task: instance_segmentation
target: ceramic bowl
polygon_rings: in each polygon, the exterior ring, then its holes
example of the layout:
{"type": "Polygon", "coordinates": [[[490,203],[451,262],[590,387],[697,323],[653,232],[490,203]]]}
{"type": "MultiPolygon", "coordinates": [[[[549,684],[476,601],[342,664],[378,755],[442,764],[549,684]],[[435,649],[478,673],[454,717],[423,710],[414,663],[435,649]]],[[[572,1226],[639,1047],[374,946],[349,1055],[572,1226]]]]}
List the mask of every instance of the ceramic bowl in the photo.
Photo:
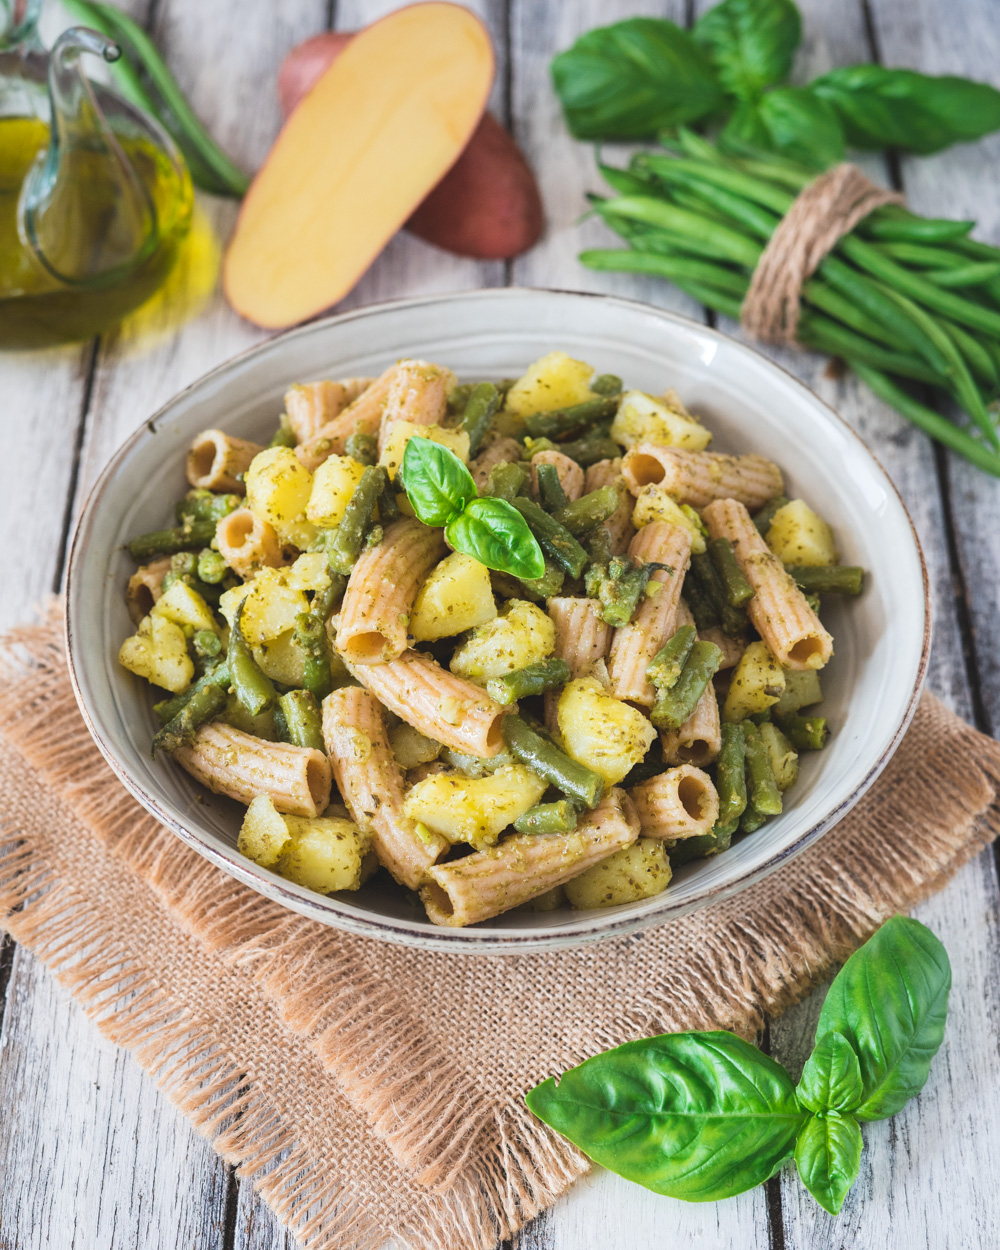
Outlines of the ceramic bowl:
{"type": "Polygon", "coordinates": [[[693,321],[644,305],[602,296],[538,290],[501,289],[413,299],[370,307],[314,323],[267,342],[216,369],[183,391],[137,430],[114,455],[91,493],[74,537],[68,571],[67,630],[71,672],[84,718],[102,752],[129,792],[182,841],[257,891],[306,916],[354,933],[417,946],[481,953],[514,952],[570,946],[652,926],[722,899],[775,871],[822,836],[859,799],[891,756],[915,708],[930,645],[926,574],[913,526],[891,481],[855,433],[800,382],[753,351],[693,321]],[[149,688],[115,662],[121,640],[133,630],[122,597],[133,566],[122,546],[130,536],[170,524],[170,505],[185,491],[184,455],[195,434],[210,426],[262,441],[272,432],[288,384],[313,378],[378,374],[397,357],[412,356],[445,363],[463,379],[517,375],[531,361],[556,347],[625,378],[627,385],[655,392],[672,385],[715,432],[717,450],[762,452],[785,469],[788,495],[805,497],[834,526],[843,561],[869,569],[865,592],[858,601],[828,601],[824,617],[836,640],[836,655],[824,673],[825,710],[834,733],[824,752],[807,754],[783,814],[718,857],[684,866],[663,895],[599,911],[512,912],[467,930],[437,928],[394,885],[375,880],[356,893],[322,897],[258,867],[235,851],[243,808],[205,791],[168,758],[151,759],[149,747],[156,725],[149,688]]]}

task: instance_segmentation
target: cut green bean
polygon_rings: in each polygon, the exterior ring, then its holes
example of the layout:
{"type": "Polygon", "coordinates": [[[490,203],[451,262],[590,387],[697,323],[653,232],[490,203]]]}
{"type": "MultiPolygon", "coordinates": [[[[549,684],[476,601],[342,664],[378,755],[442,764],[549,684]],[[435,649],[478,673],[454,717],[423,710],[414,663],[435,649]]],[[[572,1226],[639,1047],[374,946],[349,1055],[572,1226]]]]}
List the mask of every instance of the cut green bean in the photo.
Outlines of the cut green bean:
{"type": "Polygon", "coordinates": [[[508,574],[493,573],[494,583],[498,592],[509,597],[526,597],[536,602],[541,602],[559,593],[563,586],[565,578],[563,570],[546,558],[544,575],[536,579],[520,579],[508,574]]]}
{"type": "Polygon", "coordinates": [[[744,575],[735,557],[732,545],[728,539],[722,537],[711,540],[708,544],[707,549],[713,563],[727,601],[731,608],[741,608],[754,594],[753,588],[744,575]]]}
{"type": "Polygon", "coordinates": [[[590,568],[608,565],[613,555],[611,536],[606,526],[600,525],[582,538],[588,557],[590,568]]]}
{"type": "Polygon", "coordinates": [[[558,657],[549,657],[522,668],[488,680],[486,686],[487,692],[496,702],[506,706],[514,703],[523,698],[540,695],[546,691],[565,684],[570,681],[572,674],[568,664],[558,657]]]}
{"type": "Polygon", "coordinates": [[[512,823],[516,831],[523,834],[544,835],[570,832],[577,827],[578,819],[577,808],[566,799],[535,805],[512,823]]]}
{"type": "Polygon", "coordinates": [[[376,464],[378,457],[378,445],[376,437],[371,434],[357,432],[348,436],[345,445],[346,454],[366,466],[372,466],[376,464]]]}
{"type": "Polygon", "coordinates": [[[543,550],[549,556],[572,577],[579,577],[587,560],[587,553],[573,535],[533,501],[518,495],[510,501],[525,520],[537,539],[543,550]]]}
{"type": "Polygon", "coordinates": [[[345,575],[349,575],[361,551],[367,531],[371,524],[377,502],[383,488],[384,474],[377,466],[367,466],[350,500],[340,523],[330,534],[327,541],[327,556],[332,571],[345,575]]]}
{"type": "Polygon", "coordinates": [[[573,535],[578,538],[599,526],[617,511],[623,496],[623,488],[612,481],[566,504],[553,513],[553,517],[573,535]]]}
{"type": "Polygon", "coordinates": [[[529,480],[529,475],[518,463],[502,462],[493,466],[486,484],[481,493],[487,495],[503,499],[510,502],[525,489],[529,480]]]}
{"type": "Polygon", "coordinates": [[[185,690],[167,699],[154,703],[154,711],[161,722],[165,724],[172,720],[193,697],[210,685],[219,687],[224,691],[228,689],[231,683],[231,675],[227,662],[222,661],[208,670],[185,690]]]}
{"type": "Polygon", "coordinates": [[[802,708],[819,703],[823,698],[820,678],[817,670],[785,670],[785,688],[777,703],[772,706],[771,710],[776,720],[787,714],[797,712],[802,708]]]}
{"type": "Polygon", "coordinates": [[[305,656],[302,674],[303,687],[321,701],[333,688],[330,646],[324,620],[310,612],[297,614],[292,639],[305,656]]]}
{"type": "Polygon", "coordinates": [[[464,408],[461,428],[470,436],[470,456],[476,456],[499,408],[501,400],[500,393],[492,383],[482,382],[474,386],[471,390],[464,408]]]}
{"type": "Polygon", "coordinates": [[[454,413],[463,413],[476,384],[472,383],[463,383],[455,386],[449,394],[447,404],[448,410],[454,413]]]}
{"type": "Polygon", "coordinates": [[[501,720],[502,735],[509,750],[518,760],[534,770],[540,777],[561,791],[570,799],[588,808],[596,807],[604,791],[604,781],[599,775],[570,757],[536,732],[520,716],[508,715],[501,720]]]}
{"type": "Polygon", "coordinates": [[[771,766],[770,755],[762,738],[758,727],[751,721],[744,721],[743,726],[745,749],[748,803],[759,814],[766,816],[781,814],[782,809],[782,798],[771,766]]]}
{"type": "Polygon", "coordinates": [[[399,519],[400,514],[394,485],[387,472],[383,468],[383,484],[378,503],[379,518],[383,527],[387,527],[399,519]]]}
{"type": "Polygon", "coordinates": [[[283,738],[293,745],[317,750],[325,752],[321,714],[317,698],[309,689],[293,689],[280,696],[277,706],[280,711],[280,723],[283,738]]]}
{"type": "Polygon", "coordinates": [[[245,603],[245,599],[236,611],[231,631],[227,659],[232,679],[232,685],[237,699],[252,717],[268,710],[274,705],[277,695],[272,682],[256,663],[249,645],[242,634],[241,621],[245,603]]]}
{"type": "Polygon", "coordinates": [[[589,597],[598,600],[602,607],[602,619],[608,624],[619,628],[630,622],[644,595],[653,573],[658,570],[670,571],[667,566],[652,562],[636,564],[629,556],[614,556],[605,564],[592,564],[588,567],[585,579],[585,588],[589,597]]]}
{"type": "Polygon", "coordinates": [[[679,628],[656,654],[647,667],[646,674],[648,680],[659,689],[669,689],[675,686],[681,675],[697,637],[695,627],[690,625],[684,625],[679,628]]]}
{"type": "Polygon", "coordinates": [[[702,631],[720,626],[720,616],[713,601],[702,591],[693,578],[687,578],[684,587],[684,594],[698,630],[702,631]]]}
{"type": "Polygon", "coordinates": [[[623,391],[623,382],[621,378],[612,374],[601,374],[596,377],[591,384],[590,389],[594,394],[604,397],[617,397],[623,391]]]}
{"type": "Polygon", "coordinates": [[[560,480],[556,466],[549,463],[541,462],[535,466],[538,488],[539,501],[544,509],[551,514],[565,507],[568,501],[560,480]]]}
{"type": "Polygon", "coordinates": [[[674,868],[700,858],[713,857],[729,849],[733,834],[739,826],[739,817],[731,827],[722,825],[718,822],[708,834],[682,839],[667,847],[667,851],[670,862],[674,868]]]}
{"type": "Polygon", "coordinates": [[[737,637],[745,631],[747,623],[745,611],[732,607],[728,600],[726,592],[712,559],[707,551],[692,556],[690,566],[690,578],[711,604],[717,614],[723,630],[728,636],[737,637]]]}
{"type": "Polygon", "coordinates": [[[740,832],[744,834],[751,834],[759,830],[770,817],[756,808],[752,802],[749,802],[739,823],[740,832]]]}
{"type": "Polygon", "coordinates": [[[734,832],[747,803],[747,791],[745,771],[746,742],[742,724],[722,724],[721,729],[721,746],[716,762],[716,785],[720,806],[717,824],[729,829],[730,835],[734,832]]]}
{"type": "Polygon", "coordinates": [[[775,717],[775,722],[796,751],[811,750],[820,750],[824,748],[829,738],[829,728],[826,718],[821,716],[803,716],[793,713],[775,717]]]}
{"type": "Polygon", "coordinates": [[[688,720],[722,662],[722,650],[711,642],[697,641],[692,646],[679,678],[672,687],[660,687],[650,717],[653,724],[659,730],[677,730],[688,720]]]}
{"type": "Polygon", "coordinates": [[[566,408],[532,414],[525,418],[525,430],[533,437],[542,437],[559,438],[590,427],[596,423],[614,415],[616,408],[616,399],[606,396],[601,396],[566,408]]]}
{"type": "Polygon", "coordinates": [[[217,684],[209,683],[197,690],[168,722],[155,734],[152,744],[153,757],[161,750],[171,752],[192,741],[198,728],[218,715],[226,706],[226,694],[217,684]]]}
{"type": "Polygon", "coordinates": [[[766,537],[775,513],[781,508],[787,505],[790,501],[786,496],[781,495],[773,498],[754,514],[752,518],[755,526],[763,537],[766,537]]]}
{"type": "Polygon", "coordinates": [[[858,566],[819,566],[787,565],[786,570],[804,592],[815,594],[835,593],[857,596],[863,589],[864,569],[858,566]]]}
{"type": "Polygon", "coordinates": [[[209,545],[214,538],[216,526],[215,521],[196,521],[172,528],[148,533],[133,538],[127,545],[128,552],[136,562],[143,563],[155,558],[187,550],[198,549],[209,545]]]}

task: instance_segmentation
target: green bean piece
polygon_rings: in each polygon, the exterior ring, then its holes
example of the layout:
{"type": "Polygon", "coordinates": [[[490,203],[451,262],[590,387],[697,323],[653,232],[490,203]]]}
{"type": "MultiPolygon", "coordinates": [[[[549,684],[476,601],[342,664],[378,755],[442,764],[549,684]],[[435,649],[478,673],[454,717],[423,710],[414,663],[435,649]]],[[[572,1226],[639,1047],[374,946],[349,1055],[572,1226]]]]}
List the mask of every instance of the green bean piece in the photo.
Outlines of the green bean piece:
{"type": "Polygon", "coordinates": [[[345,446],[346,454],[366,466],[376,465],[378,457],[378,446],[376,437],[370,434],[357,432],[348,436],[345,446]]]}
{"type": "Polygon", "coordinates": [[[512,823],[518,833],[539,835],[565,833],[575,829],[578,821],[578,814],[574,804],[564,799],[548,803],[542,803],[534,806],[512,823]]]}
{"type": "Polygon", "coordinates": [[[550,657],[487,681],[486,688],[491,698],[502,705],[510,705],[523,698],[540,695],[546,691],[565,684],[571,680],[571,670],[565,661],[556,657],[550,657]]]}
{"type": "Polygon", "coordinates": [[[220,654],[222,647],[221,639],[217,633],[212,630],[198,630],[193,635],[191,640],[193,649],[199,658],[208,659],[214,659],[220,654]]]}
{"type": "Polygon", "coordinates": [[[558,438],[592,426],[596,423],[614,415],[616,408],[616,400],[605,395],[566,408],[532,414],[525,419],[525,429],[528,434],[536,438],[541,437],[558,438]]]}
{"type": "Polygon", "coordinates": [[[310,606],[310,614],[325,624],[343,595],[346,588],[347,579],[343,574],[331,573],[328,586],[324,589],[314,593],[310,606]]]}
{"type": "Polygon", "coordinates": [[[204,583],[216,585],[224,579],[229,569],[222,555],[218,552],[206,547],[197,555],[196,572],[199,579],[204,583]]]}
{"type": "Polygon", "coordinates": [[[492,579],[496,592],[508,598],[526,597],[535,602],[540,602],[560,593],[565,579],[565,572],[546,558],[544,575],[536,579],[519,579],[508,574],[494,573],[492,579]]]}
{"type": "Polygon", "coordinates": [[[796,713],[775,716],[775,723],[796,751],[823,749],[828,741],[830,732],[826,718],[821,716],[803,716],[796,713]]]}
{"type": "Polygon", "coordinates": [[[180,525],[197,521],[217,521],[242,506],[243,500],[236,494],[216,494],[208,490],[197,489],[191,491],[175,505],[175,516],[180,525]]]}
{"type": "Polygon", "coordinates": [[[272,682],[258,666],[242,633],[241,620],[245,604],[245,600],[238,608],[231,631],[227,658],[235,693],[241,705],[254,717],[274,706],[277,695],[272,682]]]}
{"type": "Polygon", "coordinates": [[[309,689],[293,689],[280,696],[277,703],[279,729],[284,740],[296,746],[325,751],[320,707],[316,697],[309,689]]]}
{"type": "Polygon", "coordinates": [[[366,532],[370,526],[378,498],[382,490],[385,476],[377,466],[367,466],[350,500],[340,523],[331,533],[327,541],[327,553],[330,566],[334,572],[349,575],[361,551],[366,532]]]}
{"type": "Polygon", "coordinates": [[[486,484],[481,493],[511,502],[525,489],[529,480],[529,474],[518,463],[502,462],[493,466],[486,484]]]}
{"type": "Polygon", "coordinates": [[[716,612],[724,633],[730,636],[739,636],[745,631],[747,623],[745,611],[734,607],[729,603],[725,589],[710,555],[707,551],[692,556],[690,566],[691,579],[709,601],[716,612]]]}
{"type": "Polygon", "coordinates": [[[567,497],[563,489],[556,466],[549,463],[541,462],[536,467],[539,501],[544,509],[551,514],[565,507],[568,502],[567,497]]]}
{"type": "Polygon", "coordinates": [[[281,424],[277,429],[267,445],[271,448],[277,447],[294,448],[297,444],[297,440],[294,433],[287,425],[281,424]]]}
{"type": "Polygon", "coordinates": [[[786,570],[804,592],[816,594],[832,593],[856,596],[863,590],[864,569],[858,566],[819,566],[787,565],[786,570]]]}
{"type": "Polygon", "coordinates": [[[549,556],[572,577],[579,577],[587,560],[587,553],[573,535],[532,500],[518,496],[510,501],[526,521],[545,553],[549,556]]]}
{"type": "Polygon", "coordinates": [[[590,389],[594,394],[604,397],[617,397],[623,391],[623,382],[621,378],[612,374],[601,374],[596,377],[591,384],[590,389]]]}
{"type": "Polygon", "coordinates": [[[787,505],[790,501],[785,495],[779,495],[768,501],[752,518],[757,529],[765,538],[775,514],[779,509],[787,505]]]}
{"type": "Polygon", "coordinates": [[[695,627],[690,625],[684,625],[678,629],[657,653],[647,667],[646,674],[648,680],[659,689],[669,689],[675,686],[680,677],[697,637],[695,627]]]}
{"type": "Polygon", "coordinates": [[[587,435],[573,442],[558,444],[556,449],[585,468],[606,459],[614,459],[622,454],[622,449],[618,443],[608,436],[607,428],[601,426],[587,435]]]}
{"type": "Polygon", "coordinates": [[[769,753],[758,728],[752,721],[743,721],[745,746],[748,805],[753,807],[757,813],[767,816],[781,814],[782,800],[772,768],[769,753]]]}
{"type": "Polygon", "coordinates": [[[382,524],[376,524],[368,530],[365,536],[364,543],[364,547],[367,551],[377,546],[383,541],[384,535],[384,530],[382,524]]]}
{"type": "Polygon", "coordinates": [[[785,792],[796,782],[798,774],[798,754],[776,724],[765,722],[758,725],[761,738],[767,751],[775,781],[780,791],[785,792]]]}
{"type": "Polygon", "coordinates": [[[568,503],[553,512],[553,517],[577,538],[601,525],[617,511],[622,499],[622,489],[612,481],[568,503]]]}
{"type": "Polygon", "coordinates": [[[292,638],[305,655],[303,667],[303,686],[320,701],[333,690],[333,682],[330,647],[324,619],[310,612],[304,612],[297,615],[292,638]]]}
{"type": "Polygon", "coordinates": [[[217,686],[225,691],[231,683],[231,675],[227,661],[222,661],[208,670],[185,690],[167,699],[154,703],[154,711],[162,724],[171,721],[181,710],[189,700],[209,685],[217,686]]]}
{"type": "Polygon", "coordinates": [[[658,735],[654,740],[646,756],[633,767],[620,784],[626,789],[630,788],[654,777],[665,771],[668,766],[664,761],[661,740],[658,735]]]}
{"type": "Polygon", "coordinates": [[[721,746],[716,762],[716,787],[719,797],[719,815],[717,824],[734,832],[748,801],[745,769],[746,741],[742,724],[723,724],[721,728],[721,746]]]}
{"type": "Polygon", "coordinates": [[[202,548],[210,544],[215,537],[216,521],[201,520],[188,522],[174,528],[150,532],[133,538],[127,545],[128,553],[139,563],[145,563],[155,558],[183,551],[202,548]]]}
{"type": "Polygon", "coordinates": [[[709,833],[695,837],[682,839],[666,847],[671,866],[675,868],[699,858],[712,857],[729,849],[733,834],[739,826],[739,817],[731,828],[718,823],[709,833]]]}
{"type": "Polygon", "coordinates": [[[476,384],[471,383],[457,384],[448,396],[447,407],[453,413],[463,413],[476,384]]]}
{"type": "Polygon", "coordinates": [[[658,569],[667,570],[667,566],[654,562],[636,564],[627,556],[615,556],[604,566],[592,564],[587,570],[585,586],[588,596],[599,600],[602,606],[602,619],[608,624],[619,627],[630,622],[642,599],[653,573],[658,569]]]}
{"type": "Polygon", "coordinates": [[[603,566],[608,564],[613,555],[610,532],[605,525],[599,525],[584,539],[584,544],[591,566],[603,566]]]}
{"type": "Polygon", "coordinates": [[[819,617],[821,609],[821,601],[819,595],[806,592],[804,596],[806,602],[812,611],[819,617]]]}
{"type": "Polygon", "coordinates": [[[471,390],[464,408],[461,427],[470,437],[470,457],[476,456],[500,406],[501,398],[499,391],[492,383],[483,382],[475,385],[471,390]]]}
{"type": "Polygon", "coordinates": [[[152,744],[153,757],[161,750],[171,752],[191,742],[200,726],[218,715],[226,706],[226,694],[218,685],[210,683],[195,692],[173,717],[155,734],[152,744]]]}
{"type": "Polygon", "coordinates": [[[752,802],[747,805],[739,824],[739,831],[745,834],[752,834],[761,828],[767,821],[769,817],[754,806],[752,802]]]}
{"type": "Polygon", "coordinates": [[[605,783],[599,775],[573,759],[537,732],[516,714],[502,717],[501,726],[503,738],[512,755],[531,768],[542,778],[561,791],[570,799],[588,808],[594,808],[601,799],[605,783]]]}
{"type": "Polygon", "coordinates": [[[744,575],[740,566],[736,559],[731,542],[723,537],[711,540],[708,544],[707,549],[721,584],[728,603],[731,608],[740,608],[754,595],[753,588],[744,575]]]}
{"type": "Polygon", "coordinates": [[[693,643],[690,652],[677,681],[672,687],[659,689],[650,716],[653,725],[659,730],[676,730],[687,721],[723,661],[721,649],[711,642],[698,641],[693,643]]]}
{"type": "Polygon", "coordinates": [[[720,622],[719,614],[710,598],[704,594],[693,578],[687,578],[684,588],[684,594],[698,630],[705,630],[719,626],[720,622]]]}
{"type": "Polygon", "coordinates": [[[800,711],[801,708],[819,703],[823,697],[819,673],[815,670],[785,670],[785,689],[778,701],[771,709],[776,720],[787,714],[800,711]]]}
{"type": "Polygon", "coordinates": [[[175,579],[194,576],[197,568],[197,555],[192,551],[184,551],[175,554],[171,557],[169,573],[174,575],[175,579]]]}

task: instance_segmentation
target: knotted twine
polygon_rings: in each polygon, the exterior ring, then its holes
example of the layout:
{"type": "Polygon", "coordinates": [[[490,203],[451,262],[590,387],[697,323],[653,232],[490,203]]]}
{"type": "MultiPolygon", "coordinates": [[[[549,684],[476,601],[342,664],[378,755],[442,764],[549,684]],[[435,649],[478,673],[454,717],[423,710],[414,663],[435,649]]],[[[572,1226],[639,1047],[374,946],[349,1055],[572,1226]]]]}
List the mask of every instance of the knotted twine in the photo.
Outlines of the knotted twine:
{"type": "Polygon", "coordinates": [[[796,343],[802,287],[842,237],[848,234],[861,220],[881,205],[905,203],[901,194],[878,187],[852,163],[841,163],[816,178],[800,192],[772,235],[757,264],[741,309],[741,324],[755,339],[787,346],[796,343]]]}

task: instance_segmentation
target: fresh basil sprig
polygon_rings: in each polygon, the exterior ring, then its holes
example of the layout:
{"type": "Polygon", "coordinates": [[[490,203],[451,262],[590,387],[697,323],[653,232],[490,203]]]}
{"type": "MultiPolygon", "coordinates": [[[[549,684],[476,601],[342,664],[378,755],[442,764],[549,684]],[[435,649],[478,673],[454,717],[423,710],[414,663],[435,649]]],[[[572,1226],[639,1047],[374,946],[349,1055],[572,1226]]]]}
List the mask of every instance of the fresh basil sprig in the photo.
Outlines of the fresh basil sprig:
{"type": "Polygon", "coordinates": [[[418,519],[431,526],[444,526],[446,540],[454,549],[470,556],[489,568],[525,579],[541,578],[545,570],[544,557],[537,540],[518,511],[508,501],[491,497],[480,498],[471,474],[461,460],[445,447],[424,437],[414,436],[408,441],[399,474],[403,488],[418,519]]]}
{"type": "Polygon", "coordinates": [[[696,23],[692,32],[695,39],[707,52],[716,70],[720,83],[728,93],[742,100],[754,100],[768,87],[784,81],[790,73],[795,52],[801,39],[801,17],[793,0],[726,0],[705,12],[696,23]]]}
{"type": "Polygon", "coordinates": [[[530,1110],[604,1167],[657,1192],[692,1201],[710,1201],[733,1196],[767,1180],[793,1156],[801,1180],[824,1209],[837,1215],[859,1170],[863,1142],[858,1122],[892,1115],[925,1085],[931,1061],[942,1041],[951,975],[947,954],[938,939],[918,921],[899,916],[890,919],[849,959],[832,984],[820,1016],[816,1042],[796,1088],[784,1067],[732,1033],[718,1031],[667,1034],[624,1044],[535,1087],[525,1097],[530,1110]]]}

